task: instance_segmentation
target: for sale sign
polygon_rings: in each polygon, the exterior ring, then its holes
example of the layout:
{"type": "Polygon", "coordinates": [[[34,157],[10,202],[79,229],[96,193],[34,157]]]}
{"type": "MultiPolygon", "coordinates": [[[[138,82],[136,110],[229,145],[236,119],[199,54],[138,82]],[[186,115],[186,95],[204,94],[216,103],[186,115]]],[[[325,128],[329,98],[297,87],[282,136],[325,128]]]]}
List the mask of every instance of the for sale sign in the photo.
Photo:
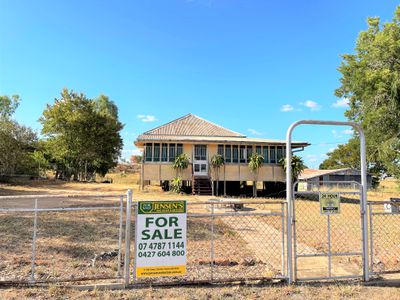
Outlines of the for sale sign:
{"type": "Polygon", "coordinates": [[[186,201],[139,201],[136,216],[136,237],[135,266],[136,277],[169,276],[174,276],[186,274],[186,230],[187,226],[186,219],[186,201]]]}
{"type": "Polygon", "coordinates": [[[321,214],[329,215],[334,214],[340,214],[340,194],[338,193],[324,192],[320,192],[319,197],[320,206],[321,214]]]}

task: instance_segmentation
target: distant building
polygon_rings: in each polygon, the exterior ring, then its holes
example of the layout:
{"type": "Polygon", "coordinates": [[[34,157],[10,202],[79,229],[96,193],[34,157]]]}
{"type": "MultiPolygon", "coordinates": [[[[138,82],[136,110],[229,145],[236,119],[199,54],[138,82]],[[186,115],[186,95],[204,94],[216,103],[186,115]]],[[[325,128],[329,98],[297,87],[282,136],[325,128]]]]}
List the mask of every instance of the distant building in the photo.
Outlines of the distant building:
{"type": "MultiPolygon", "coordinates": [[[[141,169],[141,182],[142,188],[151,181],[160,181],[167,189],[170,181],[177,175],[172,166],[176,157],[182,153],[186,153],[190,161],[188,169],[184,170],[181,175],[186,185],[198,194],[211,194],[211,186],[215,186],[215,175],[210,165],[211,157],[216,154],[222,155],[225,159],[225,164],[221,169],[219,175],[220,186],[219,191],[225,194],[241,194],[242,186],[252,181],[254,177],[248,166],[248,159],[254,151],[264,156],[264,164],[258,172],[258,181],[263,183],[263,190],[272,188],[278,183],[284,187],[285,173],[279,161],[285,154],[285,140],[277,140],[245,137],[247,136],[227,129],[192,114],[189,114],[146,132],[138,136],[135,145],[143,150],[143,159],[141,169]]],[[[291,146],[295,149],[301,149],[309,145],[307,142],[293,142],[291,146]]]]}
{"type": "MultiPolygon", "coordinates": [[[[310,169],[306,169],[300,174],[299,179],[299,190],[310,190],[312,184],[313,185],[319,184],[323,185],[323,183],[328,181],[343,182],[348,182],[353,181],[361,183],[361,172],[358,170],[350,168],[343,168],[341,169],[326,170],[310,169]]],[[[367,173],[367,185],[369,189],[372,185],[372,176],[367,173]]]]}

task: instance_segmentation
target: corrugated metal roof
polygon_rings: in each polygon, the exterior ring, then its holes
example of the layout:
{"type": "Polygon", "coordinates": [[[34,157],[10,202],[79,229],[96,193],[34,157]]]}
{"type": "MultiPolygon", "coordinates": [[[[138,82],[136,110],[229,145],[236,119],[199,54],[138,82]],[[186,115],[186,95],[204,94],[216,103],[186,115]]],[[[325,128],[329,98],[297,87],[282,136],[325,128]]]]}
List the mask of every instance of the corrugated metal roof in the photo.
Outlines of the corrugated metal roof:
{"type": "Polygon", "coordinates": [[[351,168],[344,168],[340,169],[323,170],[313,169],[306,169],[299,175],[299,179],[301,180],[305,180],[317,177],[340,172],[351,170],[351,168]]]}
{"type": "MultiPolygon", "coordinates": [[[[199,142],[222,143],[229,143],[260,144],[279,144],[283,145],[287,142],[284,140],[263,139],[259,138],[237,137],[224,137],[202,136],[188,136],[166,135],[143,135],[138,136],[136,143],[138,145],[144,142],[151,141],[179,142],[199,142]]],[[[299,141],[292,142],[292,146],[305,146],[309,145],[308,143],[299,141]]]]}
{"type": "MultiPolygon", "coordinates": [[[[255,138],[249,138],[242,134],[232,131],[192,114],[189,114],[182,117],[148,131],[138,136],[137,140],[135,142],[135,146],[141,146],[146,142],[162,141],[169,142],[180,142],[184,143],[191,142],[196,143],[201,142],[212,143],[263,144],[285,144],[286,140],[278,140],[255,138]]],[[[292,142],[293,147],[301,147],[310,145],[306,142],[296,142],[292,142]]]]}
{"type": "Polygon", "coordinates": [[[231,137],[245,137],[244,135],[227,129],[223,127],[192,114],[189,114],[163,125],[148,131],[141,135],[163,135],[186,136],[208,136],[231,137]]]}

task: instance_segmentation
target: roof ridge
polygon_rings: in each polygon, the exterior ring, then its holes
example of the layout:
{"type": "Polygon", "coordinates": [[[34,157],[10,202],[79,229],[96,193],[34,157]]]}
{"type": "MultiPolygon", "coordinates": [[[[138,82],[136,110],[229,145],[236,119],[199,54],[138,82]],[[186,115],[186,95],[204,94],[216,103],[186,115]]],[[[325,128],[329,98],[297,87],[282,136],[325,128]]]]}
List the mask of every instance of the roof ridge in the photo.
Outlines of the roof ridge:
{"type": "Polygon", "coordinates": [[[211,121],[205,119],[194,114],[190,114],[192,113],[188,114],[191,115],[195,117],[211,124],[221,128],[228,131],[233,132],[233,133],[241,135],[242,137],[246,137],[246,135],[243,135],[243,134],[226,128],[222,126],[211,121]]]}
{"type": "Polygon", "coordinates": [[[150,131],[153,131],[167,125],[179,120],[186,118],[194,114],[189,113],[185,115],[168,122],[164,124],[158,126],[147,131],[143,133],[142,134],[142,135],[149,134],[150,131]]]}
{"type": "MultiPolygon", "coordinates": [[[[210,121],[196,115],[192,113],[190,113],[175,119],[171,121],[151,129],[146,131],[147,132],[142,133],[142,135],[148,135],[157,134],[153,132],[163,127],[165,127],[173,123],[175,123],[186,119],[190,117],[194,117],[194,118],[209,124],[230,133],[235,136],[238,137],[245,137],[247,136],[243,134],[229,129],[210,121]]],[[[226,136],[231,136],[229,135],[221,135],[221,137],[226,136]]],[[[191,135],[186,135],[189,136],[193,136],[191,135]]]]}

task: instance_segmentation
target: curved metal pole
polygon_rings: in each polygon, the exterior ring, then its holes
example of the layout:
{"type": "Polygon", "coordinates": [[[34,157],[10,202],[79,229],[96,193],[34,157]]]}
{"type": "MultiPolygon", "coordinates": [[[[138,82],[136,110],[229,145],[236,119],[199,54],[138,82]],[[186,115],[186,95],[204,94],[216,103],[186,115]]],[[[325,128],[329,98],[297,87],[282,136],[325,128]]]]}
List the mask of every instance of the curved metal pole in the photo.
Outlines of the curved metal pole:
{"type": "Polygon", "coordinates": [[[293,283],[292,237],[293,213],[293,183],[291,162],[292,158],[292,150],[291,146],[293,130],[298,126],[304,124],[344,126],[350,126],[359,133],[360,139],[360,153],[361,175],[361,184],[362,188],[361,193],[361,205],[363,252],[363,277],[365,281],[369,280],[368,244],[367,221],[367,188],[366,155],[366,144],[364,131],[359,124],[353,122],[331,121],[309,120],[301,120],[291,124],[287,131],[286,140],[286,160],[287,164],[286,169],[286,189],[288,210],[287,215],[287,250],[288,282],[293,283]]]}

